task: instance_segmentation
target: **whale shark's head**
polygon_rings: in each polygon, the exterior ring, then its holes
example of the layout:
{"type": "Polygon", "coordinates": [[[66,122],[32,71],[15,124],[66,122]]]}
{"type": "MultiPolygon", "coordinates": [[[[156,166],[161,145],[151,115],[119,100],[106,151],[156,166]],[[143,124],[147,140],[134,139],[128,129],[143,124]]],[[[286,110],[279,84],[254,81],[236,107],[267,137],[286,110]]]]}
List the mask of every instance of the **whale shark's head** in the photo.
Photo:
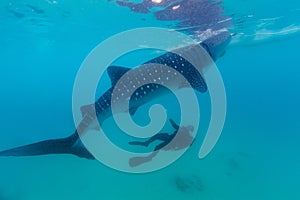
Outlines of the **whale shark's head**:
{"type": "Polygon", "coordinates": [[[226,29],[220,29],[222,30],[214,31],[210,32],[208,38],[201,42],[202,47],[208,52],[213,59],[214,60],[224,55],[226,47],[230,43],[231,39],[231,33],[226,29]]]}

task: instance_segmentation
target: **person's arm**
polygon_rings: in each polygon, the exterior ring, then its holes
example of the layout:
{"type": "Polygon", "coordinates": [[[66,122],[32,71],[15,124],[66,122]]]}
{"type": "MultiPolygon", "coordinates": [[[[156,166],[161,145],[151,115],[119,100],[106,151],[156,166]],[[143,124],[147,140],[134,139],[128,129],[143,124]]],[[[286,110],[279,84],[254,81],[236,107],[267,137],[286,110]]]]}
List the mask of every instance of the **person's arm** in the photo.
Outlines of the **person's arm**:
{"type": "Polygon", "coordinates": [[[153,142],[157,140],[163,141],[163,142],[155,147],[155,149],[160,149],[171,141],[177,132],[180,127],[171,119],[169,120],[171,124],[175,130],[173,134],[169,135],[168,133],[159,133],[153,136],[149,139],[145,141],[132,141],[128,143],[131,145],[135,145],[146,146],[146,147],[153,142]]]}
{"type": "Polygon", "coordinates": [[[175,132],[180,128],[179,125],[178,125],[171,119],[169,120],[171,124],[176,131],[175,132]]]}
{"type": "Polygon", "coordinates": [[[167,143],[168,143],[170,139],[170,135],[167,133],[159,133],[153,136],[149,139],[145,141],[132,141],[128,143],[131,145],[135,145],[146,146],[146,147],[153,142],[157,140],[163,141],[163,143],[167,141],[167,143]]]}

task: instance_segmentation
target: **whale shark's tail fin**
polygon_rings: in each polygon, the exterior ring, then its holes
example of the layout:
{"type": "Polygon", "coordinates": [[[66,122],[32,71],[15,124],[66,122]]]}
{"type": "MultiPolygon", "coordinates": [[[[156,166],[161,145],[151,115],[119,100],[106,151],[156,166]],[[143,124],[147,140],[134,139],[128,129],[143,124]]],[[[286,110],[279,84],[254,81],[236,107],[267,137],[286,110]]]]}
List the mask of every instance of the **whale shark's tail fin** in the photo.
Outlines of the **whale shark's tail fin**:
{"type": "Polygon", "coordinates": [[[2,151],[0,151],[0,156],[35,156],[39,155],[56,154],[73,154],[82,157],[93,159],[92,155],[83,147],[78,147],[77,143],[79,139],[76,131],[75,133],[68,137],[64,138],[47,140],[31,144],[18,147],[2,151]]]}

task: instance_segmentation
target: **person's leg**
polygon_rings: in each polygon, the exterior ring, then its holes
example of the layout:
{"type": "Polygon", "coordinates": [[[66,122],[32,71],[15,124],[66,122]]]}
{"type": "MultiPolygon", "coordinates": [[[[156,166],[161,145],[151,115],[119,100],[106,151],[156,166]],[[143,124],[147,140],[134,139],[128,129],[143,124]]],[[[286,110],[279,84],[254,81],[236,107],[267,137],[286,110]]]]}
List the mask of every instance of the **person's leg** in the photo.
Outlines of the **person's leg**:
{"type": "Polygon", "coordinates": [[[160,151],[155,151],[153,152],[149,155],[145,157],[134,157],[129,160],[129,164],[131,167],[135,167],[144,163],[151,161],[153,157],[155,157],[158,153],[160,151]]]}
{"type": "Polygon", "coordinates": [[[132,141],[128,143],[131,145],[137,145],[146,146],[146,147],[151,143],[157,140],[166,141],[168,141],[170,137],[171,136],[167,133],[159,133],[153,136],[149,139],[145,141],[141,142],[142,141],[132,141]]]}

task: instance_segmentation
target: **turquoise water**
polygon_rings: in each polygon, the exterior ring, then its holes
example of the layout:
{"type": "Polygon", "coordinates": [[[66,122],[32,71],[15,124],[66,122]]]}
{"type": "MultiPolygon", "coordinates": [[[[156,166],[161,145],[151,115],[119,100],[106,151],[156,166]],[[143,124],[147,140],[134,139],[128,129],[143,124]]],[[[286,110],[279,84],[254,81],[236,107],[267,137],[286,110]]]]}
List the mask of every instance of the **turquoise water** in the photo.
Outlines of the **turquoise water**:
{"type": "MultiPolygon", "coordinates": [[[[200,138],[179,160],[162,170],[146,174],[127,174],[109,168],[96,161],[83,159],[70,155],[52,155],[32,157],[0,158],[0,200],[69,199],[206,199],[210,200],[255,199],[300,199],[297,185],[300,178],[300,135],[300,128],[300,87],[299,50],[300,38],[298,33],[300,29],[299,13],[300,6],[297,1],[289,0],[283,3],[275,0],[243,2],[226,0],[222,2],[226,13],[233,18],[234,26],[230,29],[235,35],[225,55],[216,62],[225,83],[228,104],[226,122],[220,140],[209,156],[201,160],[196,156],[206,127],[200,128],[200,138]]],[[[51,1],[0,1],[0,53],[1,63],[0,84],[1,98],[0,102],[1,118],[0,150],[51,138],[59,138],[67,136],[74,132],[74,125],[72,113],[72,90],[77,71],[87,54],[99,43],[112,35],[132,28],[148,26],[168,27],[170,22],[156,20],[151,14],[134,13],[123,7],[117,6],[114,2],[98,1],[51,1]],[[25,5],[34,5],[34,9],[25,5]]],[[[204,126],[208,122],[204,115],[204,126]]],[[[129,60],[127,64],[134,62],[129,60]]]]}

